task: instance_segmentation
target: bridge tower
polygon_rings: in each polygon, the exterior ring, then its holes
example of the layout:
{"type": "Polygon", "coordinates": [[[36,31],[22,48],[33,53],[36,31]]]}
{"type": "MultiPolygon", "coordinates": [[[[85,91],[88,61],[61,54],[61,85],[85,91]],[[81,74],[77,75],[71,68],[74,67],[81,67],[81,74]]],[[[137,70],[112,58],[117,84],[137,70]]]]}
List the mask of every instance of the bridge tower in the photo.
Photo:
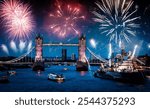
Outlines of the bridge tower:
{"type": "Polygon", "coordinates": [[[41,35],[38,35],[35,40],[35,48],[36,52],[35,61],[36,62],[44,60],[42,58],[42,47],[43,41],[42,37],[39,36],[41,35]]]}
{"type": "Polygon", "coordinates": [[[86,38],[83,34],[79,39],[79,43],[78,52],[79,56],[78,54],[78,59],[76,69],[79,71],[87,71],[88,69],[88,63],[86,57],[86,53],[85,55],[86,51],[86,38]]]}
{"type": "Polygon", "coordinates": [[[40,35],[39,33],[35,40],[35,51],[36,49],[35,54],[35,61],[33,66],[33,70],[35,71],[39,70],[43,71],[44,69],[43,55],[43,50],[42,49],[43,43],[43,39],[40,35]]]}

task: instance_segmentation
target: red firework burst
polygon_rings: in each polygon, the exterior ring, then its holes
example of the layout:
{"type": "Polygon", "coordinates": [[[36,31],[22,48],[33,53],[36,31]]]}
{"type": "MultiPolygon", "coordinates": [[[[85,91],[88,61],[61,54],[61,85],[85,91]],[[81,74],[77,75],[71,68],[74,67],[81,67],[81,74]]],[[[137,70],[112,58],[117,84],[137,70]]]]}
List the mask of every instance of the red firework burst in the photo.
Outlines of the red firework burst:
{"type": "Polygon", "coordinates": [[[59,37],[64,38],[68,36],[69,35],[76,35],[80,34],[80,32],[78,26],[79,21],[83,20],[84,18],[85,20],[85,16],[82,14],[81,9],[81,5],[77,4],[69,4],[57,2],[56,4],[56,8],[54,12],[49,14],[50,18],[50,23],[49,27],[52,32],[53,33],[57,35],[59,37]]]}

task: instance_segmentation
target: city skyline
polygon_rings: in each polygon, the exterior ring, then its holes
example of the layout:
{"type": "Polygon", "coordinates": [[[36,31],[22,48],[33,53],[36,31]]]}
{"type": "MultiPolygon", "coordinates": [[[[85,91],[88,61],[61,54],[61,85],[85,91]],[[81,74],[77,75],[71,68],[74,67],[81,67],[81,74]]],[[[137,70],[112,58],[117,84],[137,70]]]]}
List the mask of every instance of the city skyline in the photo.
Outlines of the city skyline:
{"type": "Polygon", "coordinates": [[[90,92],[119,91],[117,92],[129,91],[133,92],[150,91],[150,15],[150,1],[142,0],[94,0],[90,1],[84,0],[0,0],[0,76],[0,91],[12,92],[35,92],[39,91],[42,92],[90,92]]]}
{"type": "MultiPolygon", "coordinates": [[[[55,5],[56,1],[54,0],[47,0],[43,1],[37,0],[26,0],[28,1],[21,0],[24,4],[28,3],[31,7],[33,15],[35,19],[36,24],[36,28],[30,37],[25,40],[25,42],[24,43],[23,39],[17,40],[18,39],[13,40],[15,44],[16,44],[15,50],[10,43],[12,40],[11,38],[8,38],[8,34],[5,32],[5,28],[2,26],[0,29],[0,45],[6,45],[7,48],[8,46],[8,52],[10,53],[7,53],[1,49],[2,56],[10,56],[10,54],[14,56],[19,56],[27,51],[27,48],[25,48],[25,44],[27,46],[29,43],[31,47],[31,43],[32,41],[32,46],[34,46],[36,34],[40,33],[44,36],[43,37],[45,43],[50,42],[74,43],[78,43],[78,37],[81,35],[75,35],[71,34],[67,36],[65,37],[67,38],[61,38],[57,37],[57,35],[49,31],[48,32],[46,27],[45,29],[45,24],[47,23],[48,13],[51,13],[55,11],[55,5]],[[18,44],[16,43],[20,43],[20,47],[18,44]]],[[[78,0],[72,0],[74,1],[65,0],[64,4],[79,4],[81,5],[85,15],[85,20],[83,20],[80,24],[80,29],[81,33],[85,34],[85,35],[87,39],[87,46],[92,49],[92,51],[101,56],[105,58],[109,57],[108,56],[109,48],[109,38],[99,32],[99,25],[91,19],[95,17],[94,16],[91,12],[92,11],[96,8],[95,1],[88,1],[82,0],[84,1],[78,0]],[[89,41],[93,38],[96,44],[96,48],[92,46],[91,42],[89,41]]],[[[138,11],[135,15],[141,16],[140,23],[141,21],[141,25],[140,29],[137,34],[136,37],[131,37],[132,43],[127,43],[125,42],[126,47],[126,49],[131,51],[135,48],[133,47],[138,44],[138,50],[136,54],[137,55],[142,55],[149,54],[149,50],[150,50],[149,46],[150,42],[149,35],[149,20],[144,18],[144,17],[149,15],[147,14],[150,13],[149,5],[148,1],[133,0],[134,2],[134,6],[138,6],[138,11]],[[145,15],[141,15],[144,13],[140,13],[144,11],[145,15]]],[[[55,52],[54,55],[59,53],[60,55],[61,51],[59,48],[44,48],[44,51],[49,51],[49,52],[44,53],[46,58],[47,55],[48,57],[50,51],[54,51],[56,50],[56,54],[55,52]]],[[[119,52],[117,43],[112,43],[115,52],[119,52]]],[[[68,48],[68,51],[71,52],[70,55],[75,50],[68,48]]]]}

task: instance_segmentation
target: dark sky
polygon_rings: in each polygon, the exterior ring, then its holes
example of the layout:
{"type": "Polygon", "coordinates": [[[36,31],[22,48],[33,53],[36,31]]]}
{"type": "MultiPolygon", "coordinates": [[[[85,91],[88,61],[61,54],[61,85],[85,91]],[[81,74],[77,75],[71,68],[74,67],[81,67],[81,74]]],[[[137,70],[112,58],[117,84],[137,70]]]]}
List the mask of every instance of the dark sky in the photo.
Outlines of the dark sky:
{"type": "MultiPolygon", "coordinates": [[[[59,0],[62,1],[65,3],[79,3],[83,6],[86,11],[83,12],[86,13],[86,21],[83,23],[84,29],[81,31],[86,35],[87,39],[87,44],[95,53],[104,57],[107,57],[108,51],[108,38],[105,37],[100,34],[98,29],[98,25],[92,21],[93,14],[92,16],[91,12],[94,8],[95,6],[94,2],[97,0],[59,0]],[[90,39],[93,38],[96,40],[97,40],[97,49],[92,48],[89,43],[89,39],[90,39]]],[[[140,25],[141,23],[141,28],[137,37],[134,39],[132,44],[128,44],[132,46],[127,47],[127,50],[133,50],[135,44],[140,43],[141,43],[141,47],[139,51],[139,54],[142,55],[148,53],[150,54],[150,49],[147,48],[148,44],[150,44],[150,0],[134,0],[134,4],[138,6],[138,15],[141,16],[140,25]],[[144,34],[143,32],[144,30],[144,34]]],[[[42,33],[45,40],[43,41],[48,42],[52,42],[57,40],[57,42],[65,42],[68,40],[68,36],[66,39],[61,39],[54,37],[56,36],[51,36],[43,27],[44,24],[45,26],[45,20],[47,16],[48,13],[53,11],[55,0],[20,0],[31,5],[32,9],[33,12],[32,12],[35,19],[36,25],[36,33],[42,33]]],[[[12,40],[7,38],[7,34],[4,29],[3,26],[0,26],[0,45],[3,44],[5,44],[8,48],[12,55],[21,55],[21,54],[26,52],[26,50],[25,50],[22,52],[16,52],[18,53],[13,52],[9,46],[9,42],[12,40]]],[[[55,53],[61,53],[61,50],[57,50],[57,48],[54,48],[52,49],[56,51],[55,53]]],[[[75,49],[67,49],[70,51],[69,56],[72,52],[76,51],[76,47],[75,49]]],[[[32,36],[28,41],[32,40],[34,45],[34,40],[35,36],[32,36]]],[[[78,41],[77,38],[73,40],[71,40],[71,43],[75,43],[78,41]]],[[[1,50],[0,49],[1,55],[8,55],[1,50]]],[[[51,51],[50,48],[46,48],[46,50],[51,51]]],[[[46,51],[46,56],[49,56],[49,52],[47,53],[46,51]]],[[[1,1],[3,1],[4,0],[0,0],[1,1]]]]}

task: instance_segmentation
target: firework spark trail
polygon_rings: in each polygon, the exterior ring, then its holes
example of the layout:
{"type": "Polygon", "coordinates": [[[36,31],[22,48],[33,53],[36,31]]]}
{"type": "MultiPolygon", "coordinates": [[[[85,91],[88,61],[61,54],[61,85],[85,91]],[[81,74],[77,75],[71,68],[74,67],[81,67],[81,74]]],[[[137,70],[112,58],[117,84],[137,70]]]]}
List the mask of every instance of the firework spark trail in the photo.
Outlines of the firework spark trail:
{"type": "Polygon", "coordinates": [[[4,26],[5,26],[7,30],[6,31],[9,35],[10,37],[14,39],[17,38],[21,39],[25,39],[32,33],[35,26],[32,15],[31,9],[29,5],[25,4],[24,4],[18,0],[5,0],[1,3],[0,7],[1,6],[0,10],[1,12],[1,16],[3,19],[4,26]]]}
{"type": "Polygon", "coordinates": [[[110,43],[113,39],[117,43],[122,40],[124,39],[128,42],[132,42],[131,41],[129,37],[130,36],[134,36],[136,35],[136,31],[135,30],[140,27],[140,25],[136,23],[136,20],[140,19],[140,17],[134,17],[134,15],[137,11],[137,8],[136,8],[133,10],[131,10],[131,8],[133,5],[133,1],[131,0],[101,0],[101,2],[97,2],[95,3],[98,8],[98,10],[91,12],[97,17],[93,18],[94,21],[99,23],[100,25],[100,27],[101,33],[107,35],[105,36],[110,36],[110,43]]]}
{"type": "Polygon", "coordinates": [[[50,26],[50,30],[59,37],[64,38],[68,36],[70,34],[78,35],[80,33],[77,27],[77,23],[81,20],[85,19],[85,17],[86,16],[82,15],[81,10],[79,6],[76,6],[68,4],[61,4],[61,3],[57,1],[56,10],[54,13],[50,13],[50,18],[55,20],[52,20],[50,26]]]}
{"type": "Polygon", "coordinates": [[[25,49],[26,45],[26,42],[23,42],[21,39],[19,45],[20,52],[21,52],[25,49]]]}
{"type": "Polygon", "coordinates": [[[3,51],[7,54],[9,54],[9,51],[6,45],[2,44],[1,47],[3,51]]]}
{"type": "Polygon", "coordinates": [[[27,51],[30,51],[32,47],[32,41],[30,41],[27,48],[27,51]]]}
{"type": "Polygon", "coordinates": [[[133,59],[136,53],[138,45],[135,45],[134,48],[131,58],[132,59],[133,59]]]}
{"type": "Polygon", "coordinates": [[[11,41],[10,44],[10,48],[15,52],[19,51],[18,50],[15,42],[13,41],[11,41]]]}
{"type": "Polygon", "coordinates": [[[150,43],[146,46],[148,46],[148,49],[150,49],[150,43]]]}
{"type": "Polygon", "coordinates": [[[93,48],[96,48],[97,44],[95,40],[94,39],[90,39],[90,43],[93,48]]]}
{"type": "Polygon", "coordinates": [[[112,55],[112,44],[110,42],[109,47],[109,51],[108,58],[110,59],[112,55]]]}

